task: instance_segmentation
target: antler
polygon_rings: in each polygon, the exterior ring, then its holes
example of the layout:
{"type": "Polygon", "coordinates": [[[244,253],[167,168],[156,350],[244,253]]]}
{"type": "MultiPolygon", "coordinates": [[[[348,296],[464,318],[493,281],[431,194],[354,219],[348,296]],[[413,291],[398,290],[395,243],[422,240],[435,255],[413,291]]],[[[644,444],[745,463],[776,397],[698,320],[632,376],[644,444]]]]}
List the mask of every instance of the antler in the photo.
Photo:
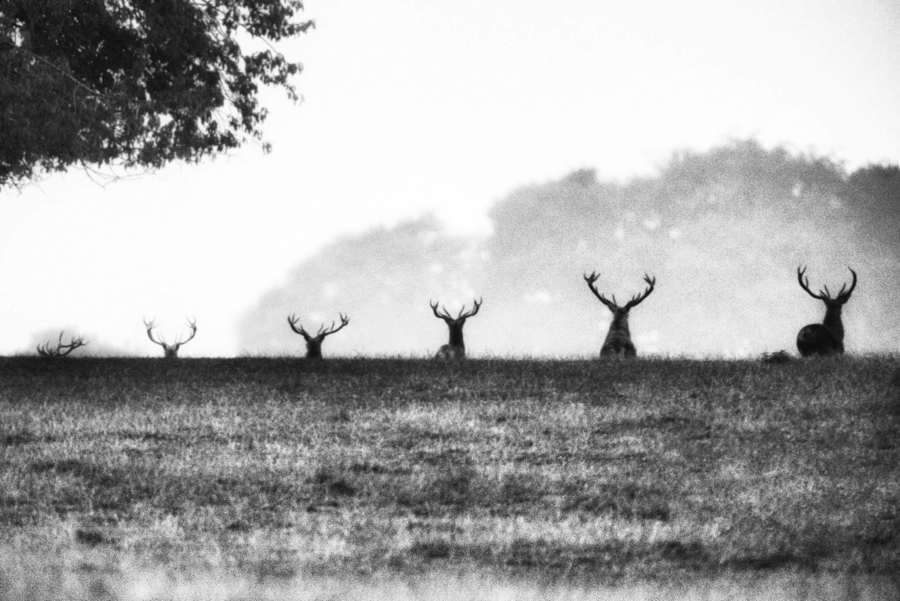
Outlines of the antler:
{"type": "Polygon", "coordinates": [[[349,317],[342,313],[339,313],[341,324],[335,328],[335,323],[333,320],[330,327],[326,330],[323,324],[319,329],[317,333],[317,337],[323,338],[327,336],[337,332],[347,325],[349,324],[349,317]]]}
{"type": "Polygon", "coordinates": [[[477,300],[473,299],[473,309],[467,313],[465,310],[465,305],[463,305],[456,319],[466,319],[473,316],[477,314],[483,302],[483,297],[477,300]]]}
{"type": "Polygon", "coordinates": [[[188,325],[191,330],[190,336],[184,340],[175,342],[173,346],[179,347],[184,344],[185,344],[194,338],[196,334],[197,330],[196,319],[188,319],[187,321],[188,325]]]}
{"type": "Polygon", "coordinates": [[[66,356],[75,350],[87,344],[81,337],[73,337],[68,345],[63,343],[64,331],[60,331],[57,345],[55,349],[51,348],[49,340],[42,345],[37,345],[36,349],[39,355],[45,357],[53,357],[66,356]]]}
{"type": "Polygon", "coordinates": [[[594,271],[589,275],[583,273],[583,276],[593,294],[612,311],[618,308],[616,301],[614,294],[611,299],[606,298],[603,294],[599,292],[594,283],[600,278],[600,274],[594,271]]]}
{"type": "Polygon", "coordinates": [[[446,309],[446,307],[441,306],[441,313],[438,312],[438,303],[434,301],[429,301],[429,304],[435,316],[446,321],[449,320],[453,320],[453,318],[446,309]]]}
{"type": "Polygon", "coordinates": [[[288,323],[293,331],[307,339],[311,338],[308,332],[303,328],[302,324],[298,326],[299,322],[299,318],[296,314],[292,313],[287,318],[288,323]]]}
{"type": "Polygon", "coordinates": [[[846,290],[846,283],[844,283],[834,298],[832,298],[827,286],[828,285],[824,285],[817,295],[810,290],[808,278],[805,276],[806,266],[799,266],[797,272],[798,282],[802,288],[812,297],[823,301],[835,301],[842,304],[847,302],[856,286],[857,282],[857,274],[852,268],[848,267],[852,275],[852,282],[850,288],[846,290]]]}
{"type": "Polygon", "coordinates": [[[856,286],[857,282],[857,275],[855,271],[848,266],[848,270],[852,273],[852,281],[851,285],[849,289],[845,291],[846,283],[842,284],[842,286],[837,295],[836,300],[842,303],[846,303],[849,299],[852,293],[856,286]]]}
{"type": "Polygon", "coordinates": [[[444,320],[453,322],[454,321],[464,320],[477,314],[483,302],[483,298],[479,298],[478,300],[473,299],[473,309],[467,312],[464,304],[455,318],[448,312],[445,306],[440,306],[440,314],[438,310],[438,303],[433,301],[429,301],[429,304],[435,316],[444,320]]]}
{"type": "Polygon", "coordinates": [[[655,285],[656,278],[650,276],[645,273],[643,279],[649,286],[642,292],[634,295],[624,308],[629,309],[639,304],[648,296],[653,292],[655,285]]]}
{"type": "Polygon", "coordinates": [[[155,339],[152,333],[152,331],[155,326],[154,320],[147,321],[149,320],[144,319],[143,322],[146,328],[147,334],[149,339],[154,343],[161,346],[165,346],[166,343],[164,341],[155,339]]]}
{"type": "Polygon", "coordinates": [[[146,318],[143,322],[146,328],[148,337],[152,342],[165,348],[170,346],[176,348],[176,349],[190,341],[195,337],[197,330],[196,319],[187,319],[188,325],[191,331],[190,335],[185,340],[177,341],[171,345],[169,345],[162,339],[157,340],[153,335],[152,331],[155,327],[155,323],[154,320],[147,321],[146,318]]]}
{"type": "Polygon", "coordinates": [[[807,267],[805,266],[798,266],[797,273],[798,282],[803,290],[807,292],[811,296],[819,300],[824,300],[828,298],[826,291],[820,291],[820,294],[815,294],[810,290],[808,278],[805,274],[807,267]]]}

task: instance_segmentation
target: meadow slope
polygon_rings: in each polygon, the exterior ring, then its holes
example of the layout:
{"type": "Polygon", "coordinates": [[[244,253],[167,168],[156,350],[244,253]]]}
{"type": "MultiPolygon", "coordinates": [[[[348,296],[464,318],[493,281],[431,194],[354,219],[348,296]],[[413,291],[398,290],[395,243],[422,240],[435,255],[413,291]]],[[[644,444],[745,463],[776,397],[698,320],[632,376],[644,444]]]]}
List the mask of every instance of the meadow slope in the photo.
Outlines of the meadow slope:
{"type": "Polygon", "coordinates": [[[126,569],[221,570],[262,580],[309,574],[425,574],[440,570],[485,570],[612,583],[645,582],[703,575],[787,570],[814,573],[900,574],[900,359],[894,357],[846,358],[771,365],[748,361],[639,360],[634,362],[481,360],[455,365],[416,360],[346,359],[313,363],[292,359],[185,360],[0,358],[0,593],[12,591],[37,565],[50,580],[80,573],[115,575],[126,569]]]}

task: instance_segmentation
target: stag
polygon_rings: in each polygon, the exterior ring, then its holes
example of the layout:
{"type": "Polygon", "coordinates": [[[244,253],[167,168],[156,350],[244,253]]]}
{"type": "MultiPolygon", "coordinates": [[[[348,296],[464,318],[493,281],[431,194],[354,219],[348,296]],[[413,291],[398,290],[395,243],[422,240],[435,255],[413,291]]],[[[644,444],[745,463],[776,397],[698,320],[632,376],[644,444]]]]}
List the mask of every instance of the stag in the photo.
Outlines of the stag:
{"type": "Polygon", "coordinates": [[[463,336],[463,328],[467,319],[477,314],[482,304],[483,299],[473,300],[473,307],[471,311],[467,311],[464,304],[455,318],[447,311],[446,307],[442,306],[439,311],[437,302],[430,301],[429,304],[435,316],[445,322],[449,329],[449,339],[448,343],[440,347],[435,356],[436,359],[449,359],[453,360],[465,358],[465,346],[463,336]]]}
{"type": "Polygon", "coordinates": [[[155,326],[154,321],[143,320],[145,325],[148,337],[152,342],[162,347],[164,352],[164,358],[169,359],[177,359],[180,347],[193,339],[197,331],[196,320],[188,320],[187,322],[191,331],[190,334],[186,339],[170,344],[161,339],[154,338],[153,331],[155,326]]]}
{"type": "Polygon", "coordinates": [[[848,268],[852,275],[852,282],[848,288],[845,282],[836,295],[832,296],[826,284],[817,294],[810,290],[808,278],[805,276],[806,266],[798,267],[797,276],[800,287],[811,296],[825,303],[826,311],[822,324],[811,324],[804,326],[797,334],[797,348],[802,356],[840,354],[844,352],[844,329],[841,317],[842,307],[849,299],[857,283],[857,274],[852,268],[848,268]]]}
{"type": "Polygon", "coordinates": [[[601,357],[615,356],[619,357],[632,358],[636,356],[636,349],[631,339],[628,321],[629,311],[639,304],[654,291],[656,279],[644,273],[644,281],[649,285],[643,292],[636,294],[624,305],[619,305],[614,295],[608,298],[599,292],[595,284],[600,274],[592,271],[591,275],[583,274],[584,279],[592,292],[614,315],[600,353],[601,357]]]}
{"type": "Polygon", "coordinates": [[[292,330],[303,337],[306,343],[307,350],[306,359],[323,359],[321,349],[322,343],[326,337],[339,331],[349,324],[349,317],[339,312],[340,321],[340,325],[336,326],[333,320],[331,326],[327,328],[322,324],[315,335],[310,334],[299,323],[299,317],[294,314],[288,315],[287,320],[292,330]]]}
{"type": "Polygon", "coordinates": [[[47,341],[43,344],[37,345],[36,349],[38,354],[43,357],[52,358],[68,356],[73,351],[87,344],[81,337],[73,336],[69,343],[63,343],[64,332],[61,331],[55,348],[52,347],[50,341],[47,341]]]}

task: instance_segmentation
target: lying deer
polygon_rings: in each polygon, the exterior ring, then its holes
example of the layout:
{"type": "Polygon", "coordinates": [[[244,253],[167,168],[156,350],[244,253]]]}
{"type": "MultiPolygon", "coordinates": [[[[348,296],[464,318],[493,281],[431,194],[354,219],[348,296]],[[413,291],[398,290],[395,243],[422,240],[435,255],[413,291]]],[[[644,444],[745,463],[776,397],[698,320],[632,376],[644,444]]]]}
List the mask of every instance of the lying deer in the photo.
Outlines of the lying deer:
{"type": "Polygon", "coordinates": [[[796,344],[801,356],[840,354],[844,352],[844,329],[841,317],[842,307],[849,299],[857,283],[857,274],[853,269],[848,267],[852,275],[852,282],[848,290],[845,283],[833,298],[826,284],[817,294],[810,291],[808,279],[805,275],[806,267],[798,267],[797,273],[798,281],[802,289],[811,296],[825,303],[826,310],[823,322],[819,324],[810,324],[805,326],[798,332],[796,344]]]}
{"type": "Polygon", "coordinates": [[[653,292],[656,279],[645,274],[643,279],[649,286],[642,292],[635,295],[623,306],[619,306],[614,295],[608,298],[597,290],[595,283],[601,274],[593,272],[589,275],[585,274],[583,276],[593,294],[612,312],[613,318],[600,353],[601,357],[617,356],[631,358],[636,356],[636,349],[631,339],[628,321],[629,311],[643,301],[653,292]]]}
{"type": "Polygon", "coordinates": [[[452,360],[461,359],[465,359],[465,346],[463,336],[463,328],[467,319],[477,314],[482,304],[483,299],[473,300],[473,309],[467,312],[464,304],[455,318],[442,306],[439,312],[437,302],[428,302],[436,318],[443,320],[447,325],[449,329],[449,339],[448,343],[440,347],[435,356],[436,359],[448,359],[452,360]]]}
{"type": "Polygon", "coordinates": [[[292,330],[303,337],[306,343],[307,350],[306,359],[322,359],[321,347],[322,343],[326,337],[339,331],[349,324],[349,317],[341,313],[339,315],[341,323],[336,328],[333,320],[331,326],[326,329],[324,325],[321,325],[316,334],[312,335],[303,328],[299,323],[299,317],[294,314],[288,315],[287,320],[292,330]]]}
{"type": "Polygon", "coordinates": [[[188,320],[188,325],[191,331],[189,335],[186,339],[170,344],[162,339],[155,338],[152,331],[155,327],[154,321],[150,321],[144,320],[144,324],[146,328],[148,338],[154,343],[162,347],[164,354],[164,358],[169,359],[177,359],[179,350],[181,346],[192,340],[195,337],[197,330],[196,320],[188,320]]]}
{"type": "Polygon", "coordinates": [[[58,341],[55,348],[52,347],[50,341],[41,344],[36,347],[37,352],[40,356],[48,358],[65,357],[75,350],[88,344],[83,338],[74,335],[69,343],[63,343],[64,332],[60,331],[58,341]]]}

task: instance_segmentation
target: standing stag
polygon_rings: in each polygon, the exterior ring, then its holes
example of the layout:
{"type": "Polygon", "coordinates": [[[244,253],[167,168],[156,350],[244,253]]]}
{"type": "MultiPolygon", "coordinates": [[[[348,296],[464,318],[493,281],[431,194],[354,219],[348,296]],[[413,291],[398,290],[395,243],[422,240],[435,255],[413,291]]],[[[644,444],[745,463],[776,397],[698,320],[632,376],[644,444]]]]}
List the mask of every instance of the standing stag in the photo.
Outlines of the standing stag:
{"type": "Polygon", "coordinates": [[[442,345],[434,357],[437,359],[450,359],[452,360],[465,358],[465,346],[463,336],[463,328],[467,319],[477,314],[482,304],[483,299],[473,300],[473,309],[467,312],[464,304],[456,317],[451,316],[446,308],[442,306],[439,313],[438,307],[438,303],[430,301],[429,304],[435,316],[445,322],[449,329],[449,339],[448,344],[442,345]]]}
{"type": "Polygon", "coordinates": [[[60,331],[58,341],[55,348],[52,347],[50,341],[48,341],[36,347],[37,353],[42,357],[50,358],[61,357],[65,357],[78,348],[84,346],[88,343],[80,337],[72,336],[70,343],[63,343],[64,332],[60,331]]]}
{"type": "Polygon", "coordinates": [[[601,275],[593,271],[590,275],[584,274],[583,276],[593,294],[612,312],[613,318],[600,353],[601,357],[615,356],[629,358],[636,357],[636,349],[631,339],[628,321],[629,311],[653,292],[655,286],[656,278],[645,274],[643,279],[649,285],[644,291],[635,295],[623,306],[619,306],[614,295],[609,299],[597,290],[595,283],[601,275]]]}
{"type": "Polygon", "coordinates": [[[341,313],[339,315],[341,323],[336,328],[334,320],[331,325],[327,330],[322,324],[314,336],[308,333],[299,322],[299,317],[294,314],[288,315],[287,320],[292,330],[296,333],[300,335],[305,339],[307,350],[306,359],[322,359],[321,347],[322,343],[326,337],[337,332],[349,324],[349,317],[341,313]]]}
{"type": "Polygon", "coordinates": [[[848,267],[852,275],[852,282],[849,289],[843,284],[836,296],[832,297],[826,284],[817,295],[810,290],[808,279],[805,275],[806,267],[798,267],[797,276],[800,286],[811,296],[825,303],[826,311],[822,324],[810,324],[805,326],[797,333],[797,348],[802,356],[840,354],[844,352],[844,329],[841,317],[842,307],[849,299],[857,283],[857,274],[853,269],[848,267]]]}
{"type": "Polygon", "coordinates": [[[193,339],[197,331],[196,320],[187,320],[191,333],[186,339],[170,344],[161,339],[156,339],[152,332],[155,326],[154,321],[143,320],[145,325],[148,337],[152,342],[162,347],[164,352],[164,358],[169,359],[177,359],[180,347],[193,339]]]}

